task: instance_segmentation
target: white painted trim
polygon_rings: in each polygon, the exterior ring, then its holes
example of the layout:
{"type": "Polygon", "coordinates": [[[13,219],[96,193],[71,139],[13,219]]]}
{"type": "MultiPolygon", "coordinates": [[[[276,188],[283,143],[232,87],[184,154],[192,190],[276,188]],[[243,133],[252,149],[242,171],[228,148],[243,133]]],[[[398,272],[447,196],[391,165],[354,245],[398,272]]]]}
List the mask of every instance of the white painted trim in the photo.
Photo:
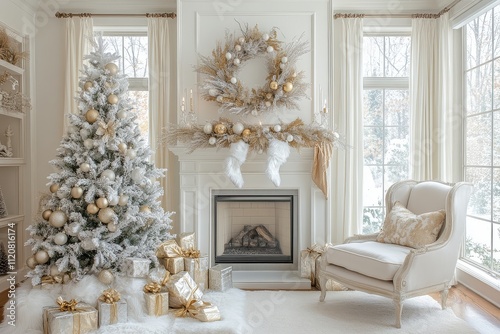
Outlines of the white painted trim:
{"type": "Polygon", "coordinates": [[[500,278],[495,278],[467,263],[460,260],[457,263],[457,281],[462,284],[496,306],[500,308],[500,278]]]}
{"type": "Polygon", "coordinates": [[[480,1],[475,1],[475,3],[467,8],[467,9],[454,17],[450,17],[452,29],[456,29],[460,28],[475,18],[496,6],[500,4],[500,0],[482,0],[480,1]]]}

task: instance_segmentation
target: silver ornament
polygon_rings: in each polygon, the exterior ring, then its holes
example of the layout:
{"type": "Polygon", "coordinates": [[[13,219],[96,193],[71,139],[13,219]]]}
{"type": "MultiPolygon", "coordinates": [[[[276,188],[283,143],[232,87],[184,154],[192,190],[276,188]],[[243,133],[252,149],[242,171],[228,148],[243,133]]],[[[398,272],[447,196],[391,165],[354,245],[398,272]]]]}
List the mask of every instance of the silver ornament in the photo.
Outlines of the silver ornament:
{"type": "Polygon", "coordinates": [[[58,232],[54,237],[54,243],[58,245],[62,245],[66,244],[67,240],[68,239],[66,234],[63,232],[58,232]]]}
{"type": "Polygon", "coordinates": [[[244,128],[244,125],[242,123],[236,122],[238,123],[234,123],[232,129],[235,134],[239,135],[243,132],[244,128]]]}
{"type": "Polygon", "coordinates": [[[266,33],[262,35],[262,39],[265,41],[268,41],[270,37],[269,34],[266,33]]]}
{"type": "Polygon", "coordinates": [[[113,194],[108,195],[108,199],[109,205],[114,206],[118,204],[119,200],[119,199],[117,195],[113,193],[113,194]]]}
{"type": "Polygon", "coordinates": [[[278,124],[274,126],[273,129],[275,132],[280,132],[281,130],[281,125],[278,124]]]}
{"type": "Polygon", "coordinates": [[[216,139],[215,137],[210,137],[209,140],[209,144],[211,145],[215,145],[217,140],[216,139]]]}
{"type": "Polygon", "coordinates": [[[268,46],[266,50],[267,50],[268,53],[272,53],[274,50],[273,46],[268,46]]]}
{"type": "Polygon", "coordinates": [[[205,134],[211,134],[213,130],[213,127],[211,123],[206,123],[204,126],[203,130],[205,134]]]}
{"type": "Polygon", "coordinates": [[[287,139],[288,142],[292,142],[294,138],[293,135],[289,134],[286,139],[287,139]]]}
{"type": "Polygon", "coordinates": [[[67,234],[71,236],[77,236],[80,231],[81,227],[81,226],[79,223],[75,222],[71,223],[65,229],[67,234]]]}
{"type": "Polygon", "coordinates": [[[218,95],[218,90],[213,88],[211,89],[209,89],[209,95],[214,97],[218,95]]]}
{"type": "Polygon", "coordinates": [[[129,197],[130,196],[124,195],[120,195],[118,203],[120,206],[124,206],[127,205],[129,197]]]}
{"type": "Polygon", "coordinates": [[[120,119],[124,119],[128,117],[128,114],[126,110],[120,110],[119,112],[118,110],[117,117],[120,119]]]}
{"type": "Polygon", "coordinates": [[[113,170],[107,169],[101,173],[101,178],[105,178],[111,181],[114,181],[115,179],[115,172],[113,170]]]}
{"type": "Polygon", "coordinates": [[[66,215],[63,211],[57,210],[50,215],[49,220],[50,225],[51,225],[54,227],[62,227],[67,221],[67,217],[66,215]]]}
{"type": "Polygon", "coordinates": [[[80,169],[84,172],[89,172],[90,170],[90,165],[87,163],[83,163],[80,165],[80,169]]]}
{"type": "Polygon", "coordinates": [[[230,81],[232,84],[236,84],[238,80],[237,79],[236,77],[232,77],[230,80],[230,81]]]}
{"type": "Polygon", "coordinates": [[[130,159],[134,159],[136,156],[136,151],[133,149],[129,149],[126,154],[130,159]]]}
{"type": "Polygon", "coordinates": [[[241,46],[237,44],[236,46],[235,44],[235,51],[241,51],[241,46]]]}
{"type": "Polygon", "coordinates": [[[232,58],[232,54],[229,52],[228,51],[225,55],[226,59],[229,60],[232,58]]]}
{"type": "Polygon", "coordinates": [[[241,62],[240,59],[236,58],[235,60],[234,58],[233,64],[237,66],[240,65],[241,62]]]}

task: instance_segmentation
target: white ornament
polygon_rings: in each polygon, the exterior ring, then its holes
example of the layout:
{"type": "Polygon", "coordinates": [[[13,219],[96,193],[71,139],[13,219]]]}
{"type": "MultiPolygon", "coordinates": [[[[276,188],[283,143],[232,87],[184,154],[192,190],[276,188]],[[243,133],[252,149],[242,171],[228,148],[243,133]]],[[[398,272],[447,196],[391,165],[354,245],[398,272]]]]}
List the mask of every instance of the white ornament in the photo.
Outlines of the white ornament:
{"type": "Polygon", "coordinates": [[[90,134],[90,131],[88,129],[82,128],[80,131],[80,135],[84,140],[88,138],[90,134]]]}
{"type": "Polygon", "coordinates": [[[79,223],[75,222],[74,222],[70,224],[66,227],[66,233],[71,236],[77,236],[81,228],[81,226],[79,223]]]}
{"type": "Polygon", "coordinates": [[[236,84],[237,82],[237,78],[236,77],[232,77],[230,80],[232,84],[236,84]]]}
{"type": "Polygon", "coordinates": [[[58,232],[54,237],[54,243],[58,245],[62,245],[66,244],[67,240],[67,235],[63,232],[58,232]]]}
{"type": "Polygon", "coordinates": [[[238,123],[234,123],[232,129],[235,134],[239,135],[243,132],[244,128],[244,125],[242,123],[236,122],[238,123]]]}
{"type": "Polygon", "coordinates": [[[265,103],[266,107],[269,107],[273,104],[269,101],[266,101],[265,103]]]}
{"type": "Polygon", "coordinates": [[[58,228],[64,226],[64,225],[67,221],[67,217],[65,213],[63,211],[57,210],[50,215],[49,220],[50,225],[51,225],[58,228]]]}
{"type": "Polygon", "coordinates": [[[98,276],[98,280],[104,284],[109,285],[113,282],[114,278],[114,276],[112,272],[106,269],[102,269],[98,276]]]}
{"type": "Polygon", "coordinates": [[[236,46],[235,44],[235,51],[241,51],[241,47],[238,43],[236,46]]]}
{"type": "Polygon", "coordinates": [[[207,123],[205,124],[203,129],[205,134],[211,134],[213,130],[213,127],[211,123],[207,123]]]}
{"type": "Polygon", "coordinates": [[[129,197],[128,195],[120,195],[118,203],[120,206],[124,206],[127,205],[129,197]]]}
{"type": "Polygon", "coordinates": [[[238,40],[240,44],[243,44],[245,42],[245,38],[244,37],[240,37],[238,40]]]}
{"type": "Polygon", "coordinates": [[[114,181],[115,179],[115,172],[113,170],[107,169],[108,170],[104,170],[101,174],[101,178],[105,178],[111,181],[114,181]]]}
{"type": "Polygon", "coordinates": [[[105,224],[109,223],[114,218],[115,214],[115,213],[112,208],[107,207],[105,208],[100,210],[98,216],[100,221],[105,224]]]}
{"type": "Polygon", "coordinates": [[[214,97],[218,95],[218,90],[214,88],[210,89],[209,90],[209,95],[214,97]]]}
{"type": "Polygon", "coordinates": [[[240,59],[236,58],[235,60],[234,58],[233,64],[237,66],[240,64],[240,59]]]}
{"type": "Polygon", "coordinates": [[[280,132],[281,130],[281,125],[278,124],[274,126],[273,129],[275,132],[280,132]]]}
{"type": "Polygon", "coordinates": [[[118,143],[118,147],[119,151],[123,154],[126,154],[127,150],[127,144],[125,143],[120,143],[119,145],[118,143]]]}
{"type": "Polygon", "coordinates": [[[80,169],[84,172],[89,172],[90,170],[90,165],[87,163],[83,163],[80,165],[80,169]]]}
{"type": "Polygon", "coordinates": [[[274,48],[272,46],[268,46],[266,50],[267,50],[268,53],[270,53],[274,51],[274,48]]]}
{"type": "Polygon", "coordinates": [[[220,95],[218,96],[217,96],[216,100],[218,101],[216,102],[222,103],[223,101],[223,97],[224,96],[220,95]]]}
{"type": "Polygon", "coordinates": [[[286,57],[282,57],[281,62],[283,63],[287,63],[288,62],[288,58],[285,56],[286,57]]]}
{"type": "Polygon", "coordinates": [[[50,275],[52,276],[56,276],[62,273],[58,270],[57,265],[55,265],[55,264],[50,266],[50,275]]]}
{"type": "Polygon", "coordinates": [[[269,34],[266,33],[262,35],[262,39],[265,41],[268,41],[270,37],[269,34]]]}
{"type": "Polygon", "coordinates": [[[292,77],[295,77],[293,78],[297,77],[297,73],[295,71],[292,75],[292,77]]]}
{"type": "Polygon", "coordinates": [[[132,171],[131,176],[132,180],[133,180],[137,183],[139,183],[142,179],[144,176],[144,170],[138,167],[132,171]]]}
{"type": "Polygon", "coordinates": [[[226,59],[229,60],[232,58],[232,54],[229,52],[228,51],[225,55],[226,59]]]}
{"type": "Polygon", "coordinates": [[[84,146],[89,150],[93,148],[94,142],[92,139],[85,139],[84,142],[84,146]]]}
{"type": "Polygon", "coordinates": [[[216,139],[215,137],[210,137],[209,140],[209,144],[211,145],[215,145],[217,140],[216,139]]]}
{"type": "Polygon", "coordinates": [[[119,197],[115,194],[110,194],[108,197],[108,199],[109,205],[113,206],[117,205],[119,201],[119,197]]]}
{"type": "Polygon", "coordinates": [[[285,68],[285,64],[281,63],[283,64],[280,64],[280,69],[284,69],[285,68]]]}
{"type": "Polygon", "coordinates": [[[293,135],[289,134],[286,139],[287,141],[288,142],[292,142],[294,138],[293,135]]]}
{"type": "Polygon", "coordinates": [[[121,110],[117,113],[117,117],[120,119],[124,119],[128,117],[128,114],[126,110],[121,110]]]}
{"type": "Polygon", "coordinates": [[[133,149],[129,149],[126,154],[130,159],[134,159],[136,156],[136,151],[133,149]]]}

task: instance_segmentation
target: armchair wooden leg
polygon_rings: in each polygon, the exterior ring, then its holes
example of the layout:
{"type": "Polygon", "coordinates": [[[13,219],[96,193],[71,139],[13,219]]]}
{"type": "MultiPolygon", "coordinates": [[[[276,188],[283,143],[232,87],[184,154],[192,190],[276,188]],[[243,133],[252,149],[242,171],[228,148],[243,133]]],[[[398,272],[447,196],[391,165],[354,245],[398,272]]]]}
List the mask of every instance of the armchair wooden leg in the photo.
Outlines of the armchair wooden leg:
{"type": "Polygon", "coordinates": [[[319,277],[320,285],[321,287],[320,302],[322,302],[325,300],[326,294],[326,287],[327,279],[324,275],[320,274],[319,277]]]}
{"type": "Polygon", "coordinates": [[[395,297],[394,301],[395,305],[396,317],[396,326],[397,328],[401,328],[401,320],[403,305],[403,300],[401,299],[396,299],[395,297]]]}
{"type": "Polygon", "coordinates": [[[447,305],[446,306],[448,294],[450,289],[446,288],[440,292],[441,296],[441,305],[443,310],[446,309],[447,305]]]}

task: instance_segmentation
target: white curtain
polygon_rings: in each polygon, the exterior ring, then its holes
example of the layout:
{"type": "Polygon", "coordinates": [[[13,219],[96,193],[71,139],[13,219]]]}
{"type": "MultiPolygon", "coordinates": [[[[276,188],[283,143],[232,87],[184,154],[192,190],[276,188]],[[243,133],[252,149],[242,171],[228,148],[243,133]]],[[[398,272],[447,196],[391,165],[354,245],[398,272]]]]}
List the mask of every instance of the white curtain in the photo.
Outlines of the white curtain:
{"type": "Polygon", "coordinates": [[[334,29],[335,35],[335,93],[335,122],[338,132],[345,136],[347,146],[345,150],[339,149],[335,151],[332,167],[332,192],[333,196],[332,219],[333,229],[332,242],[341,243],[345,238],[361,231],[363,204],[362,200],[363,178],[363,125],[362,118],[363,114],[362,105],[363,98],[362,93],[362,70],[363,18],[337,18],[334,29]]]}
{"type": "Polygon", "coordinates": [[[66,18],[66,65],[65,90],[64,103],[64,112],[63,133],[65,133],[69,124],[67,114],[79,114],[78,106],[75,97],[77,97],[78,91],[78,82],[83,65],[83,56],[88,54],[92,51],[93,25],[93,21],[91,17],[86,17],[82,18],[66,18]]]}
{"type": "Polygon", "coordinates": [[[416,180],[435,180],[453,181],[452,167],[455,137],[456,129],[459,125],[460,114],[453,110],[452,99],[452,72],[453,68],[452,31],[449,24],[448,13],[444,13],[440,18],[412,18],[412,37],[410,93],[412,119],[411,144],[411,177],[416,180]]]}
{"type": "MultiPolygon", "coordinates": [[[[169,86],[171,78],[170,66],[169,23],[169,18],[153,18],[148,18],[148,42],[149,54],[148,58],[149,74],[149,93],[150,123],[150,130],[151,146],[153,151],[154,162],[157,167],[167,169],[169,166],[169,153],[168,149],[158,144],[162,131],[169,124],[169,86]]],[[[172,193],[169,180],[168,174],[159,180],[164,190],[164,195],[161,199],[162,205],[164,209],[169,210],[173,209],[172,193]]]]}

